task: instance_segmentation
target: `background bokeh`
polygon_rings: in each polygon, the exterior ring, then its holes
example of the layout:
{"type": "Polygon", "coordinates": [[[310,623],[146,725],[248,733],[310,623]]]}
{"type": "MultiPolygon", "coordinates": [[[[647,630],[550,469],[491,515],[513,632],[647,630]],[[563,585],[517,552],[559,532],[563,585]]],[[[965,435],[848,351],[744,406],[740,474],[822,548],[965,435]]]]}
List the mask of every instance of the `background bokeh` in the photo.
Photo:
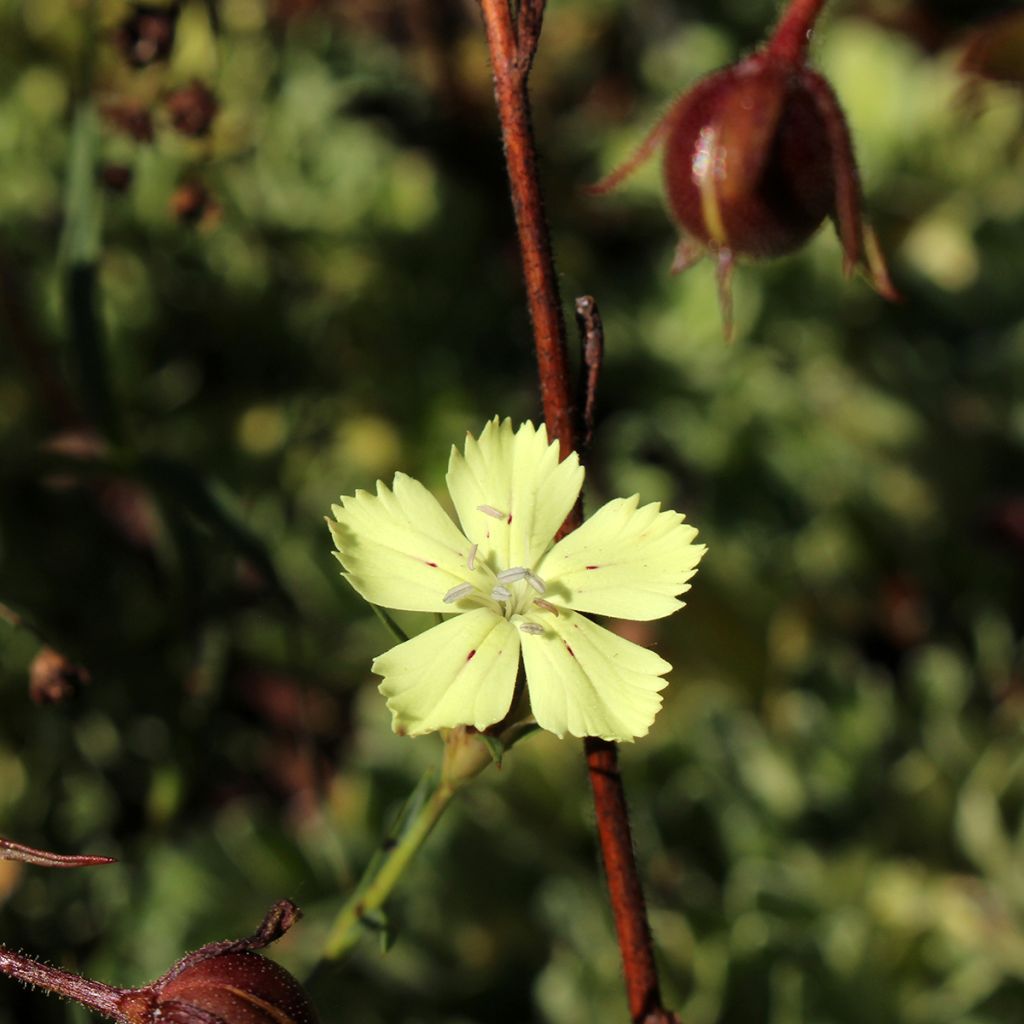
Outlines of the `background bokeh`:
{"type": "MultiPolygon", "coordinates": [[[[531,348],[482,32],[471,0],[187,0],[165,60],[144,61],[125,1],[0,0],[0,600],[92,676],[76,699],[39,707],[27,692],[38,636],[0,620],[0,833],[44,847],[114,854],[117,867],[61,874],[0,863],[0,941],[114,983],[141,983],[202,942],[249,933],[272,901],[289,895],[308,916],[273,952],[301,977],[313,971],[327,927],[418,775],[439,757],[438,741],[395,738],[367,667],[390,639],[338,576],[322,518],[335,497],[403,469],[441,491],[448,447],[493,414],[538,416],[531,348]],[[198,78],[220,107],[205,137],[180,133],[167,97],[198,78]]],[[[587,501],[636,492],[686,512],[710,547],[684,612],[645,634],[677,667],[653,733],[622,755],[668,1000],[689,1024],[1009,1024],[1024,1018],[1024,681],[1020,632],[1024,606],[1024,99],[1017,86],[966,79],[956,67],[965,30],[1008,4],[942,0],[836,0],[812,51],[849,114],[869,208],[905,300],[888,306],[859,280],[845,282],[831,227],[795,256],[736,274],[737,341],[723,344],[710,265],[670,277],[673,240],[653,162],[612,197],[589,199],[580,190],[626,156],[674,94],[760,39],[778,12],[772,0],[552,0],[533,77],[535,125],[563,295],[596,294],[605,316],[608,349],[587,501]]],[[[599,871],[580,745],[536,734],[458,799],[391,905],[399,941],[384,957],[371,937],[341,967],[314,975],[312,992],[326,1024],[620,1024],[626,1017],[617,952],[599,871]]],[[[0,979],[0,1023],[85,1020],[79,1011],[0,979]]]]}

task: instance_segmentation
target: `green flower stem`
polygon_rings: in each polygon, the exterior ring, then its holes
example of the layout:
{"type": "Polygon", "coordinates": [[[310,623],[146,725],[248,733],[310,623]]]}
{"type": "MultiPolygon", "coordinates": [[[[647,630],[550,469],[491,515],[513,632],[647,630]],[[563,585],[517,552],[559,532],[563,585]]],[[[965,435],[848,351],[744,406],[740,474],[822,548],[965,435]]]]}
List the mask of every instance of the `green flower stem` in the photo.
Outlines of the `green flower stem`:
{"type": "Polygon", "coordinates": [[[379,931],[386,937],[388,930],[382,910],[396,885],[446,809],[459,788],[448,781],[435,782],[435,772],[427,772],[420,781],[391,831],[367,867],[361,880],[335,920],[324,947],[324,958],[337,959],[345,955],[356,945],[367,929],[379,931]]]}
{"type": "Polygon", "coordinates": [[[376,616],[399,643],[403,643],[409,640],[409,636],[405,632],[388,612],[387,610],[378,605],[368,602],[370,607],[376,616]]]}

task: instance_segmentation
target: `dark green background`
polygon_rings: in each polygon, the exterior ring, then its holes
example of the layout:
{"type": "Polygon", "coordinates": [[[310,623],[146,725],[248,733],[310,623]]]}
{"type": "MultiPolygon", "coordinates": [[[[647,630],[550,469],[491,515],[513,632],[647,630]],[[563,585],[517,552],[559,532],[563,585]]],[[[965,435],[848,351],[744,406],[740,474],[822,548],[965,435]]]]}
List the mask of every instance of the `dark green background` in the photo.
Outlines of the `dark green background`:
{"type": "MultiPolygon", "coordinates": [[[[274,953],[300,976],[312,970],[327,926],[416,777],[439,756],[438,741],[394,738],[368,667],[390,638],[337,576],[323,517],[336,497],[401,469],[440,489],[449,446],[493,415],[538,416],[534,369],[482,33],[470,0],[347,0],[330,4],[222,0],[217,38],[201,2],[186,3],[170,63],[131,72],[110,40],[127,4],[100,2],[93,13],[97,58],[88,74],[89,4],[70,0],[2,1],[0,22],[0,594],[94,675],[77,701],[39,709],[26,696],[35,639],[0,622],[0,833],[43,846],[117,855],[117,867],[64,874],[0,864],[0,941],[111,982],[139,984],[200,943],[250,932],[273,900],[292,896],[308,916],[274,953]],[[70,304],[65,260],[70,128],[75,108],[128,96],[155,107],[156,140],[144,146],[102,126],[101,159],[135,169],[125,195],[103,194],[86,175],[70,205],[73,225],[103,209],[102,242],[93,282],[70,304]],[[222,106],[207,143],[175,135],[159,97],[195,75],[212,85],[222,106]],[[170,194],[186,178],[205,182],[220,210],[193,226],[175,221],[170,194]],[[106,366],[90,355],[90,297],[105,335],[106,366]],[[38,360],[50,361],[72,408],[42,388],[38,360]],[[119,442],[82,429],[103,402],[119,442]]],[[[608,348],[587,504],[632,492],[686,512],[710,547],[684,611],[649,634],[677,667],[654,730],[622,755],[668,1000],[690,1024],[1011,1024],[1024,1017],[1024,681],[1021,651],[1024,537],[1024,101],[1015,89],[988,85],[967,99],[956,69],[958,28],[983,5],[836,2],[812,51],[850,117],[868,202],[904,301],[887,306],[860,279],[844,283],[831,227],[793,257],[736,274],[737,341],[722,342],[710,265],[670,277],[674,232],[663,211],[654,163],[611,198],[589,199],[580,190],[624,158],[674,94],[755,43],[776,16],[774,3],[552,0],[534,76],[535,124],[563,297],[594,293],[605,315],[608,348]]],[[[626,1016],[616,947],[599,874],[579,744],[537,734],[469,790],[443,822],[392,905],[399,943],[383,958],[372,940],[312,990],[325,1022],[621,1024],[626,1016]]],[[[78,1011],[3,982],[0,1023],[67,1020],[78,1011]]]]}

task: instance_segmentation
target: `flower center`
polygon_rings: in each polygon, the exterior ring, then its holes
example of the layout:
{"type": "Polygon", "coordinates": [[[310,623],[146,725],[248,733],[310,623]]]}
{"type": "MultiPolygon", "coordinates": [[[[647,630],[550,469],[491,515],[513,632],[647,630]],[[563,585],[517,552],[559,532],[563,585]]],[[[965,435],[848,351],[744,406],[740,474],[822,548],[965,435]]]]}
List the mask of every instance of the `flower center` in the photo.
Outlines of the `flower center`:
{"type": "Polygon", "coordinates": [[[524,614],[535,605],[546,608],[551,605],[542,598],[547,588],[543,580],[527,567],[517,566],[502,570],[494,574],[485,566],[474,566],[476,550],[474,545],[467,559],[467,567],[480,575],[480,583],[464,582],[452,588],[443,597],[445,604],[454,604],[466,600],[473,600],[490,607],[506,618],[524,614]]]}
{"type": "MultiPolygon", "coordinates": [[[[557,615],[557,608],[543,597],[547,589],[545,582],[527,566],[514,566],[494,572],[487,564],[477,564],[478,545],[473,543],[466,556],[466,568],[477,576],[475,581],[461,583],[450,589],[443,597],[444,603],[453,605],[468,600],[490,608],[507,619],[526,615],[536,607],[557,615]]],[[[479,505],[478,512],[506,523],[511,523],[512,516],[490,505],[479,505]]],[[[539,623],[527,621],[518,626],[525,633],[540,634],[545,630],[539,623]]]]}

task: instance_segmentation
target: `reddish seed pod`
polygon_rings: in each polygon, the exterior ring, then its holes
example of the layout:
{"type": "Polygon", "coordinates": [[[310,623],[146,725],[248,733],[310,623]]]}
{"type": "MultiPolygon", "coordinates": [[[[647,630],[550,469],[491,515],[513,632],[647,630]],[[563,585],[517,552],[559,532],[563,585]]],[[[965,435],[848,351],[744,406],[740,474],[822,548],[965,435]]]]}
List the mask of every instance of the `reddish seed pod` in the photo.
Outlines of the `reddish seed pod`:
{"type": "Polygon", "coordinates": [[[769,43],[744,60],[707,76],[676,101],[630,160],[589,191],[600,194],[614,188],[662,145],[664,178],[668,204],[682,235],[672,270],[682,272],[707,253],[716,261],[726,336],[731,334],[730,272],[737,257],[770,258],[792,251],[804,243],[828,216],[835,222],[843,250],[845,271],[861,266],[876,289],[888,298],[896,298],[877,240],[861,214],[861,189],[850,136],[839,104],[827,80],[804,65],[810,28],[822,5],[820,0],[794,0],[769,43]]]}
{"type": "Polygon", "coordinates": [[[672,114],[664,152],[664,173],[668,200],[675,218],[685,233],[711,247],[751,257],[772,257],[791,251],[807,240],[832,210],[835,189],[828,133],[814,96],[801,79],[766,61],[751,67],[741,64],[708,77],[680,100],[672,114]]]}
{"type": "Polygon", "coordinates": [[[118,1009],[129,1024],[288,1024],[317,1024],[317,1015],[301,986],[284,968],[257,952],[284,934],[298,918],[300,911],[289,901],[281,901],[272,908],[255,934],[245,939],[210,944],[183,958],[162,977],[140,989],[125,991],[118,1009]]]}
{"type": "Polygon", "coordinates": [[[203,959],[200,951],[183,961],[166,976],[143,989],[134,991],[122,1004],[122,1011],[130,1024],[154,1024],[161,1021],[171,1024],[316,1024],[317,1018],[311,1003],[296,979],[281,966],[258,953],[249,951],[221,952],[203,959]]]}
{"type": "Polygon", "coordinates": [[[0,972],[23,982],[69,998],[120,1024],[318,1024],[318,1015],[299,983],[282,967],[257,952],[283,935],[300,916],[297,907],[285,899],[271,908],[257,932],[246,938],[210,944],[183,958],[163,976],[141,988],[121,989],[77,976],[0,947],[0,972]]]}

